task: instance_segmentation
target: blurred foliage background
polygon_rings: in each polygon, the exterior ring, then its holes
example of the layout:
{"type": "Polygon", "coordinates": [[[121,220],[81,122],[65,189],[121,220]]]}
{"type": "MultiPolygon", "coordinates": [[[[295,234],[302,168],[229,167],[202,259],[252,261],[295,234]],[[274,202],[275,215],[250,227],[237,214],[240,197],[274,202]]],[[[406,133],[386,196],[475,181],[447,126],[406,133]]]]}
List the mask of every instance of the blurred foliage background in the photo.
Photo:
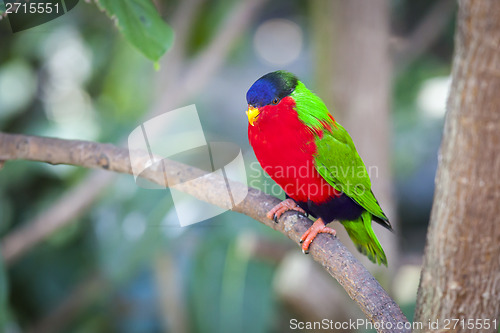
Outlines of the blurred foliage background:
{"type": "MultiPolygon", "coordinates": [[[[99,172],[68,166],[55,166],[23,161],[9,161],[0,170],[0,234],[2,238],[47,216],[49,210],[70,211],[63,226],[14,260],[0,264],[0,323],[6,332],[288,332],[290,319],[306,320],[331,319],[335,321],[363,318],[339,285],[282,235],[236,213],[228,212],[204,222],[180,228],[168,190],[149,190],[138,187],[131,176],[116,175],[99,182],[99,172]],[[65,198],[73,199],[70,204],[60,205],[65,198]]],[[[323,1],[158,0],[153,3],[159,14],[175,33],[173,47],[158,61],[159,69],[127,39],[93,1],[82,1],[64,16],[31,29],[12,34],[7,17],[0,20],[0,131],[123,144],[133,128],[154,115],[194,103],[197,107],[207,141],[227,141],[237,143],[244,153],[250,185],[279,196],[284,196],[255,165],[255,158],[246,138],[245,92],[259,76],[279,68],[296,73],[307,85],[321,91],[318,45],[334,41],[316,39],[315,13],[323,1]]],[[[367,264],[412,320],[426,230],[431,207],[435,173],[451,67],[455,6],[452,1],[431,1],[392,0],[388,2],[391,75],[390,118],[392,193],[397,208],[390,218],[399,221],[396,234],[388,236],[397,244],[398,261],[389,262],[391,274],[384,274],[367,264]]]]}

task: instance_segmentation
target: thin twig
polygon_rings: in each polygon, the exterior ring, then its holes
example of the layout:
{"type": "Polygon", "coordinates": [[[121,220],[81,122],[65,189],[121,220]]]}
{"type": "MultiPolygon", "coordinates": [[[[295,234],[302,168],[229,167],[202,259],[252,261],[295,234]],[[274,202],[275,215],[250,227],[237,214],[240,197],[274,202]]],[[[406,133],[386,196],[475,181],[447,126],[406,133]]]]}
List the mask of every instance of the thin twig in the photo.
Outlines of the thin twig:
{"type": "MultiPolygon", "coordinates": [[[[394,327],[408,322],[398,306],[388,295],[377,281],[337,238],[321,233],[311,245],[310,251],[312,258],[318,262],[342,285],[349,295],[358,305],[372,323],[391,322],[394,327]]],[[[84,141],[68,140],[0,133],[0,160],[15,160],[20,159],[38,161],[54,164],[66,164],[131,174],[133,169],[131,163],[128,150],[111,145],[84,141]]],[[[158,184],[164,184],[165,175],[163,169],[167,174],[167,178],[176,184],[176,188],[199,199],[218,206],[224,206],[223,198],[227,195],[227,185],[223,177],[217,177],[215,173],[208,174],[202,170],[173,161],[168,161],[166,169],[158,163],[146,169],[140,176],[158,184]],[[198,179],[194,182],[182,182],[187,179],[198,179]]],[[[276,223],[266,217],[266,213],[275,205],[279,203],[279,199],[252,188],[248,188],[248,196],[232,210],[244,214],[284,234],[298,244],[300,237],[310,226],[312,221],[295,213],[288,212],[276,223]]],[[[21,232],[15,231],[6,237],[1,244],[1,252],[8,263],[16,255],[15,250],[26,241],[22,238],[31,231],[29,227],[21,232]]],[[[135,168],[144,169],[150,159],[148,153],[143,152],[140,158],[133,161],[135,168]]],[[[230,182],[230,189],[241,192],[243,184],[230,182]]],[[[402,328],[399,332],[410,332],[402,328]]]]}
{"type": "Polygon", "coordinates": [[[55,204],[50,207],[41,215],[37,216],[34,220],[15,231],[6,239],[5,256],[8,260],[7,264],[11,263],[19,258],[35,245],[57,230],[61,228],[85,211],[106,186],[112,181],[115,175],[102,172],[94,172],[87,178],[88,182],[84,182],[79,186],[72,189],[55,204]]]}
{"type": "Polygon", "coordinates": [[[106,289],[109,290],[109,281],[100,276],[97,272],[94,272],[74,288],[68,296],[54,309],[45,317],[38,322],[36,322],[28,332],[35,333],[42,333],[61,332],[80,312],[81,308],[89,304],[91,300],[95,300],[96,295],[101,295],[106,289]]]}
{"type": "Polygon", "coordinates": [[[223,64],[226,57],[238,37],[242,35],[245,30],[250,24],[254,16],[267,0],[248,0],[239,2],[234,8],[229,16],[219,29],[217,34],[205,51],[197,57],[192,64],[189,72],[185,75],[182,86],[185,87],[185,91],[179,92],[185,94],[192,94],[192,92],[197,91],[201,88],[203,82],[213,75],[215,69],[219,68],[223,64]]]}
{"type": "Polygon", "coordinates": [[[398,50],[396,50],[395,59],[396,66],[400,72],[432,46],[437,39],[441,36],[446,26],[452,17],[457,7],[455,0],[441,0],[436,2],[419,24],[410,34],[403,43],[402,47],[398,50]]]}
{"type": "Polygon", "coordinates": [[[174,42],[171,49],[165,55],[161,61],[161,70],[156,85],[159,90],[157,93],[158,98],[154,106],[146,117],[150,117],[165,110],[164,105],[170,103],[171,94],[169,93],[174,85],[178,84],[181,78],[181,74],[185,69],[185,57],[191,30],[195,16],[198,13],[200,5],[206,0],[185,0],[180,2],[172,19],[172,24],[175,34],[174,42]]]}

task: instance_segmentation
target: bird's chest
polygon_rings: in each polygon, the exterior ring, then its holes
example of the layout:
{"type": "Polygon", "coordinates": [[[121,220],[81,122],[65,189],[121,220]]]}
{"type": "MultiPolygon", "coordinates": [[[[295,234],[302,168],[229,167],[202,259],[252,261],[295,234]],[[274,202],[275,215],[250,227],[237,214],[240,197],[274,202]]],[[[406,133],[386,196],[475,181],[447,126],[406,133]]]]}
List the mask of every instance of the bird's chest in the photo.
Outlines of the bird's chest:
{"type": "Polygon", "coordinates": [[[287,167],[291,168],[296,167],[303,167],[308,165],[313,162],[316,151],[316,146],[312,137],[299,128],[294,128],[297,130],[283,129],[278,128],[270,131],[257,130],[250,133],[250,142],[260,163],[271,176],[282,168],[287,167]]]}
{"type": "Polygon", "coordinates": [[[280,126],[259,126],[249,127],[249,139],[258,160],[264,170],[277,184],[281,186],[286,193],[296,201],[308,201],[314,193],[327,193],[321,189],[328,185],[321,177],[316,170],[314,162],[314,157],[316,150],[315,138],[312,132],[305,126],[301,123],[288,123],[286,127],[282,122],[280,126]]]}

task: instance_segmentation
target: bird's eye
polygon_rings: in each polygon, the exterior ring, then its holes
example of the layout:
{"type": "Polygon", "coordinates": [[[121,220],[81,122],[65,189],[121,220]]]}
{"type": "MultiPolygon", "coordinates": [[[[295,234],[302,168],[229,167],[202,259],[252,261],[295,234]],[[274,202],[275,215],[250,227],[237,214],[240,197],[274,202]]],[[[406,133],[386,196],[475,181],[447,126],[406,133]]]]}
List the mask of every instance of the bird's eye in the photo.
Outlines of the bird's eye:
{"type": "Polygon", "coordinates": [[[280,102],[280,99],[277,97],[272,100],[272,104],[276,105],[277,104],[280,102]]]}

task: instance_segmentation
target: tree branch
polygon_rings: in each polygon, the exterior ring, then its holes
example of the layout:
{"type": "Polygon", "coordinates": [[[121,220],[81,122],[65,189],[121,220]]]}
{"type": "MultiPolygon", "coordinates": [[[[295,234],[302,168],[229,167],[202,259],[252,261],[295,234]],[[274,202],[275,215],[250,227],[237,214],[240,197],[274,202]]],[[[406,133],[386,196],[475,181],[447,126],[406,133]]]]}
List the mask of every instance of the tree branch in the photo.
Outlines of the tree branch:
{"type": "MultiPolygon", "coordinates": [[[[219,29],[216,35],[207,48],[198,56],[198,60],[187,69],[183,76],[191,79],[187,80],[182,80],[173,88],[162,94],[150,111],[144,118],[144,121],[167,110],[171,110],[190,97],[203,87],[210,78],[220,67],[230,51],[230,47],[247,28],[265,0],[247,0],[238,2],[234,7],[225,22],[223,28],[219,29]],[[185,85],[192,84],[192,78],[196,78],[196,84],[189,87],[185,85]],[[236,27],[231,27],[232,22],[237,22],[236,27]],[[211,45],[220,45],[225,47],[216,47],[211,45]],[[216,57],[220,61],[213,61],[216,57]]],[[[34,229],[38,228],[39,232],[33,235],[33,244],[44,239],[56,230],[68,224],[90,205],[104,188],[108,186],[114,179],[113,174],[103,173],[99,175],[93,173],[88,176],[62,198],[56,200],[50,208],[40,213],[27,224],[33,224],[34,229]],[[40,227],[49,224],[54,228],[40,227]]],[[[172,57],[168,52],[163,65],[165,76],[169,76],[163,82],[167,84],[176,78],[178,73],[174,71],[170,72],[170,68],[184,67],[184,61],[182,57],[177,57],[175,50],[172,57]]],[[[193,13],[180,8],[178,14],[183,17],[179,17],[174,21],[189,20],[193,13]]],[[[185,38],[183,38],[184,32],[182,27],[178,27],[181,38],[178,38],[174,48],[184,48],[185,38]]],[[[20,257],[29,247],[20,245],[21,249],[16,251],[16,255],[11,257],[11,262],[20,257]]],[[[181,6],[186,6],[188,1],[183,1],[181,6]]],[[[192,0],[194,6],[198,0],[192,0]]]]}
{"type": "MultiPolygon", "coordinates": [[[[376,280],[366,269],[345,247],[337,238],[321,233],[312,244],[310,250],[311,257],[318,262],[342,285],[349,295],[358,305],[372,323],[391,322],[394,327],[408,322],[398,306],[388,295],[376,280]]],[[[67,140],[0,133],[0,160],[27,160],[38,161],[54,164],[65,164],[124,173],[132,174],[132,167],[128,150],[108,144],[101,144],[87,141],[67,140]]],[[[158,184],[164,184],[165,172],[168,179],[177,184],[176,188],[211,204],[222,206],[223,193],[227,193],[227,188],[224,178],[174,161],[168,160],[165,168],[158,162],[145,170],[140,176],[158,184]],[[197,178],[196,184],[182,181],[197,178]]],[[[248,188],[248,195],[242,202],[233,208],[234,211],[244,214],[282,233],[298,244],[300,237],[312,223],[309,219],[291,212],[286,213],[276,223],[266,217],[266,212],[279,202],[279,199],[252,188],[248,188]]],[[[15,231],[4,238],[1,244],[1,252],[7,262],[16,256],[19,250],[32,245],[32,233],[37,234],[38,229],[29,226],[15,231]]],[[[144,169],[150,159],[148,153],[143,152],[140,158],[134,162],[138,168],[144,169]]],[[[237,190],[245,185],[232,182],[230,187],[237,190]]]]}

